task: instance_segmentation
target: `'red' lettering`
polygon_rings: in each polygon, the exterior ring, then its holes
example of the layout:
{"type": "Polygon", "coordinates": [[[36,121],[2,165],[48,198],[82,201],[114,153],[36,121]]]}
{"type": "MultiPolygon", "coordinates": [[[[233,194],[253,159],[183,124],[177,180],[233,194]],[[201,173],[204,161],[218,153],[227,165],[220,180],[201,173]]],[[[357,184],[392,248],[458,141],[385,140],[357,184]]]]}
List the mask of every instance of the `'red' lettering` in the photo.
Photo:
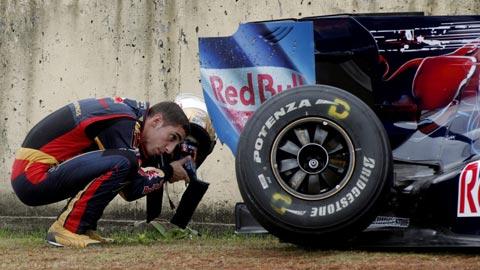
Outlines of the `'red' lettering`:
{"type": "Polygon", "coordinates": [[[479,203],[480,191],[478,187],[479,185],[479,169],[478,162],[474,162],[467,165],[462,171],[459,181],[459,188],[458,209],[457,214],[459,217],[480,216],[480,214],[477,207],[479,203]]]}
{"type": "Polygon", "coordinates": [[[242,104],[247,105],[255,105],[255,97],[253,89],[253,84],[252,73],[247,73],[247,82],[248,82],[247,86],[242,87],[240,91],[240,99],[242,104]],[[247,99],[245,95],[248,93],[248,97],[247,99]]]}
{"type": "Polygon", "coordinates": [[[210,81],[214,95],[215,95],[216,99],[224,103],[225,103],[225,101],[223,97],[221,92],[223,87],[223,82],[221,78],[217,76],[210,76],[210,81]]]}
{"type": "Polygon", "coordinates": [[[238,94],[237,89],[236,89],[232,86],[228,86],[225,91],[225,98],[228,104],[233,105],[237,104],[238,102],[236,98],[238,97],[238,94]]]}
{"type": "Polygon", "coordinates": [[[292,73],[291,78],[292,76],[292,79],[293,87],[297,87],[297,77],[295,73],[292,73]]]}

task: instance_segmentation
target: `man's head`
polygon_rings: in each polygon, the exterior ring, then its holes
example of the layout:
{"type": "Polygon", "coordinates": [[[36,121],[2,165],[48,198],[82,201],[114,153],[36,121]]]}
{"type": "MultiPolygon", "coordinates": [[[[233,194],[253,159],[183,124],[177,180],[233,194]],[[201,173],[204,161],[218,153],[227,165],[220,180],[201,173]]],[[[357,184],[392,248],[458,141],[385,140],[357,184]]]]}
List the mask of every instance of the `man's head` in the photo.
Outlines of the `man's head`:
{"type": "Polygon", "coordinates": [[[145,155],[150,156],[159,155],[165,153],[171,153],[177,144],[183,141],[189,132],[189,121],[182,109],[176,103],[167,101],[158,103],[149,108],[146,119],[145,120],[141,138],[142,142],[142,147],[145,155]]]}

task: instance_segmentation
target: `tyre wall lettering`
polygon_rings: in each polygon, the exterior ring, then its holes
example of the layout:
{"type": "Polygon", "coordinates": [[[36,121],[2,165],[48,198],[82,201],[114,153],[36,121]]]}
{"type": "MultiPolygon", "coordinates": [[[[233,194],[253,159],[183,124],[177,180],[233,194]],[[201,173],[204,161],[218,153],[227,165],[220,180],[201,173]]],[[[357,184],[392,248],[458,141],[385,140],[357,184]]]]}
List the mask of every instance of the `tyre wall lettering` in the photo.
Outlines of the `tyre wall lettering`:
{"type": "Polygon", "coordinates": [[[259,174],[261,175],[258,175],[258,178],[263,189],[267,189],[268,187],[267,181],[264,175],[263,174],[259,174]]]}
{"type": "Polygon", "coordinates": [[[308,99],[304,99],[300,101],[298,108],[307,107],[311,107],[311,104],[309,100],[308,99]]]}
{"type": "Polygon", "coordinates": [[[344,119],[348,117],[349,115],[350,109],[350,105],[345,101],[341,99],[337,98],[335,100],[334,98],[335,105],[331,105],[328,111],[328,115],[329,115],[338,119],[344,119]]]}
{"type": "Polygon", "coordinates": [[[290,206],[292,202],[292,200],[290,196],[276,192],[272,195],[271,206],[276,212],[282,215],[287,211],[286,207],[290,206]]]}
{"type": "MultiPolygon", "coordinates": [[[[265,138],[267,136],[268,132],[279,119],[287,114],[300,108],[307,107],[312,107],[311,103],[309,99],[303,99],[297,104],[295,101],[287,104],[283,107],[273,113],[273,115],[268,118],[262,127],[255,142],[255,149],[253,155],[254,161],[257,163],[262,163],[262,159],[259,152],[263,146],[263,140],[261,137],[265,138]]],[[[332,104],[342,104],[342,102],[346,104],[344,101],[340,101],[340,103],[336,103],[319,99],[315,103],[316,105],[323,104],[329,104],[335,106],[337,106],[332,104]]]]}
{"type": "Polygon", "coordinates": [[[312,207],[310,211],[310,217],[313,217],[329,215],[338,212],[352,204],[361,194],[361,193],[365,188],[368,182],[373,169],[375,168],[375,159],[366,157],[363,158],[363,164],[360,175],[355,184],[346,195],[342,197],[338,200],[325,206],[312,207]]]}
{"type": "Polygon", "coordinates": [[[255,142],[255,146],[254,157],[253,157],[255,162],[260,163],[262,162],[260,155],[260,151],[263,145],[263,139],[261,138],[257,138],[255,142]]]}

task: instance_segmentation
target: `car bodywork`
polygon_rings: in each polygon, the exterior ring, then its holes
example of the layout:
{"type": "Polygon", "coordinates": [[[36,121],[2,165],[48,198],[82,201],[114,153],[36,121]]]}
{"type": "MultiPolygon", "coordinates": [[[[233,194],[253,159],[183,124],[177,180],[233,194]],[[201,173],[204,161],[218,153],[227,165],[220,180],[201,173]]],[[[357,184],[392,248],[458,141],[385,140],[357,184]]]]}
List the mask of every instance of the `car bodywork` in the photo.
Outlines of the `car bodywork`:
{"type": "MultiPolygon", "coordinates": [[[[438,243],[431,230],[448,234],[471,235],[469,244],[477,246],[479,242],[474,236],[480,233],[480,183],[479,74],[478,63],[480,59],[480,16],[426,16],[416,14],[401,14],[336,15],[241,24],[238,30],[232,36],[199,38],[201,76],[204,95],[209,113],[218,136],[235,154],[239,137],[246,122],[261,104],[277,93],[302,85],[323,84],[341,88],[357,96],[372,108],[382,122],[389,137],[394,161],[394,183],[389,202],[382,214],[367,230],[374,231],[379,228],[402,228],[405,232],[413,228],[434,243],[438,243]]],[[[448,240],[442,241],[462,246],[466,243],[448,240]]],[[[402,236],[394,243],[405,243],[406,238],[402,236]]]]}

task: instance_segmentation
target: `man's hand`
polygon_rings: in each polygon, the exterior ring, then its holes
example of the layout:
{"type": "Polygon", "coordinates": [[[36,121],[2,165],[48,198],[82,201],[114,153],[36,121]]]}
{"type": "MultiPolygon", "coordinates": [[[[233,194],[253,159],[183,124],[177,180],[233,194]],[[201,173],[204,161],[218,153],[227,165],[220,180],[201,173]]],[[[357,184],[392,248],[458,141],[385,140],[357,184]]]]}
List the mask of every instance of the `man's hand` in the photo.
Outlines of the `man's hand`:
{"type": "Polygon", "coordinates": [[[191,160],[191,159],[190,155],[179,160],[170,163],[173,169],[173,173],[172,178],[168,181],[171,183],[183,180],[188,183],[190,180],[186,171],[183,166],[186,163],[191,160]]]}

